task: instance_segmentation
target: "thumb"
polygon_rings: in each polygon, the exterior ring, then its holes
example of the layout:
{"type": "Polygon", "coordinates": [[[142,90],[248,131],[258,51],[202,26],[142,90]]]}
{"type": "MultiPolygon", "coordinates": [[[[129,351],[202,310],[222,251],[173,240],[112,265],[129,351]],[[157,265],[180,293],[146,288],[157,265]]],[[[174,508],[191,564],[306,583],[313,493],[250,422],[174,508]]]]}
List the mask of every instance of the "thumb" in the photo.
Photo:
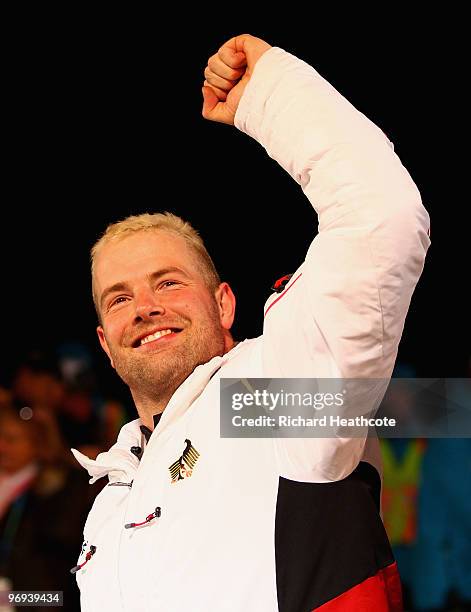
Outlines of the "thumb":
{"type": "Polygon", "coordinates": [[[233,118],[235,113],[227,103],[222,101],[216,94],[211,87],[204,86],[202,87],[203,101],[203,105],[202,114],[205,119],[226,124],[233,124],[233,118]]]}
{"type": "Polygon", "coordinates": [[[203,115],[209,115],[214,110],[218,103],[219,99],[211,88],[207,86],[202,86],[203,102],[203,115]]]}

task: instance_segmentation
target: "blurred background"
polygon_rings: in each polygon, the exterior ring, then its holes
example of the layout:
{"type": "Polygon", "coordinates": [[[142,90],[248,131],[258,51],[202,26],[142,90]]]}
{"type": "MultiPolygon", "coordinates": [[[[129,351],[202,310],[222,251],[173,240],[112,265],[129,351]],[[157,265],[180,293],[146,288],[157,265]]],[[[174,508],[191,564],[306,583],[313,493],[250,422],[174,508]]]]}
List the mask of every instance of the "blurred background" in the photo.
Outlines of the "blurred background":
{"type": "MultiPolygon", "coordinates": [[[[11,18],[5,65],[6,141],[1,251],[4,310],[0,359],[0,577],[18,589],[63,589],[67,610],[78,610],[78,593],[69,570],[76,562],[82,542],[82,528],[92,501],[104,483],[88,484],[88,475],[76,465],[69,450],[73,446],[92,456],[112,445],[122,424],[137,417],[127,390],[110,368],[97,343],[89,274],[89,249],[107,224],[133,213],[169,210],[189,220],[201,233],[223,279],[231,283],[238,300],[234,335],[239,340],[261,334],[264,303],[275,280],[297,268],[317,230],[317,218],[296,183],[254,142],[234,128],[204,121],[201,116],[201,86],[207,59],[231,36],[249,32],[304,59],[385,132],[419,188],[432,218],[432,246],[407,319],[396,371],[397,376],[438,377],[470,377],[471,353],[469,318],[467,228],[463,220],[468,204],[459,186],[467,171],[458,145],[465,141],[461,20],[458,15],[429,14],[423,21],[398,13],[380,19],[373,13],[326,16],[317,11],[289,15],[273,10],[263,19],[184,17],[165,18],[123,11],[105,15],[49,13],[42,7],[11,18]]],[[[471,442],[464,440],[389,440],[382,443],[385,464],[384,519],[399,562],[408,610],[469,610],[471,605],[471,442]]]]}

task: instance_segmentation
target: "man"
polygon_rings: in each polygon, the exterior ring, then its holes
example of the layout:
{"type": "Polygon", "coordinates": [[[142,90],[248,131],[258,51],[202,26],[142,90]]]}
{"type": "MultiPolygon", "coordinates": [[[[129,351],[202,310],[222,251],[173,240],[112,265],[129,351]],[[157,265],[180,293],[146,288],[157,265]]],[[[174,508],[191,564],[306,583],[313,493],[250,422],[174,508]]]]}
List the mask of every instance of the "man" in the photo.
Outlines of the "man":
{"type": "Polygon", "coordinates": [[[226,42],[208,61],[203,89],[203,118],[236,126],[259,141],[299,184],[319,215],[320,229],[303,263],[282,290],[266,302],[263,336],[236,344],[230,333],[236,300],[228,284],[221,282],[195,230],[173,215],[141,215],[111,226],[92,250],[93,293],[100,320],[99,339],[117,373],[129,386],[140,418],[124,426],[113,448],[93,461],[75,452],[94,480],[107,475],[110,481],[96,500],[84,529],[85,541],[76,571],[84,610],[132,610],[256,612],[326,610],[401,610],[400,591],[396,569],[379,515],[379,460],[376,446],[361,438],[299,439],[221,439],[219,431],[219,379],[251,377],[315,377],[388,378],[392,371],[408,307],[429,246],[428,217],[416,188],[383,133],[352,106],[311,67],[286,52],[250,35],[240,35],[226,42]]]}

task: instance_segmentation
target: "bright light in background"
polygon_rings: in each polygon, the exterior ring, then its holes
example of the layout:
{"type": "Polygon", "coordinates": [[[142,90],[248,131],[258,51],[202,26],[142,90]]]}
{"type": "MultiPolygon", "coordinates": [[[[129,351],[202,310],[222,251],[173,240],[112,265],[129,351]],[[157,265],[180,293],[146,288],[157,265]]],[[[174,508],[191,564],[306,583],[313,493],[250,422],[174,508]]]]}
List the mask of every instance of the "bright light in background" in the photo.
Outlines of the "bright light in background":
{"type": "Polygon", "coordinates": [[[20,417],[24,420],[30,420],[33,416],[33,410],[29,407],[24,407],[20,409],[19,413],[20,417]]]}

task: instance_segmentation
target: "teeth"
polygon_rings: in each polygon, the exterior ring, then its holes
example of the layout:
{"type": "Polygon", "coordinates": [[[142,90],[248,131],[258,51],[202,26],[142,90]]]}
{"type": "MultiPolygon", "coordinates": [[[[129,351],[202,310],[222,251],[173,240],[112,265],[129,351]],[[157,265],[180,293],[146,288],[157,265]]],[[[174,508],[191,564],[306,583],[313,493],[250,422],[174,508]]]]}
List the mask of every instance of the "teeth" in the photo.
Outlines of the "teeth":
{"type": "Polygon", "coordinates": [[[165,329],[167,330],[162,330],[155,333],[147,336],[141,340],[141,345],[145,344],[154,340],[156,340],[163,336],[170,334],[173,331],[170,329],[165,329]]]}

